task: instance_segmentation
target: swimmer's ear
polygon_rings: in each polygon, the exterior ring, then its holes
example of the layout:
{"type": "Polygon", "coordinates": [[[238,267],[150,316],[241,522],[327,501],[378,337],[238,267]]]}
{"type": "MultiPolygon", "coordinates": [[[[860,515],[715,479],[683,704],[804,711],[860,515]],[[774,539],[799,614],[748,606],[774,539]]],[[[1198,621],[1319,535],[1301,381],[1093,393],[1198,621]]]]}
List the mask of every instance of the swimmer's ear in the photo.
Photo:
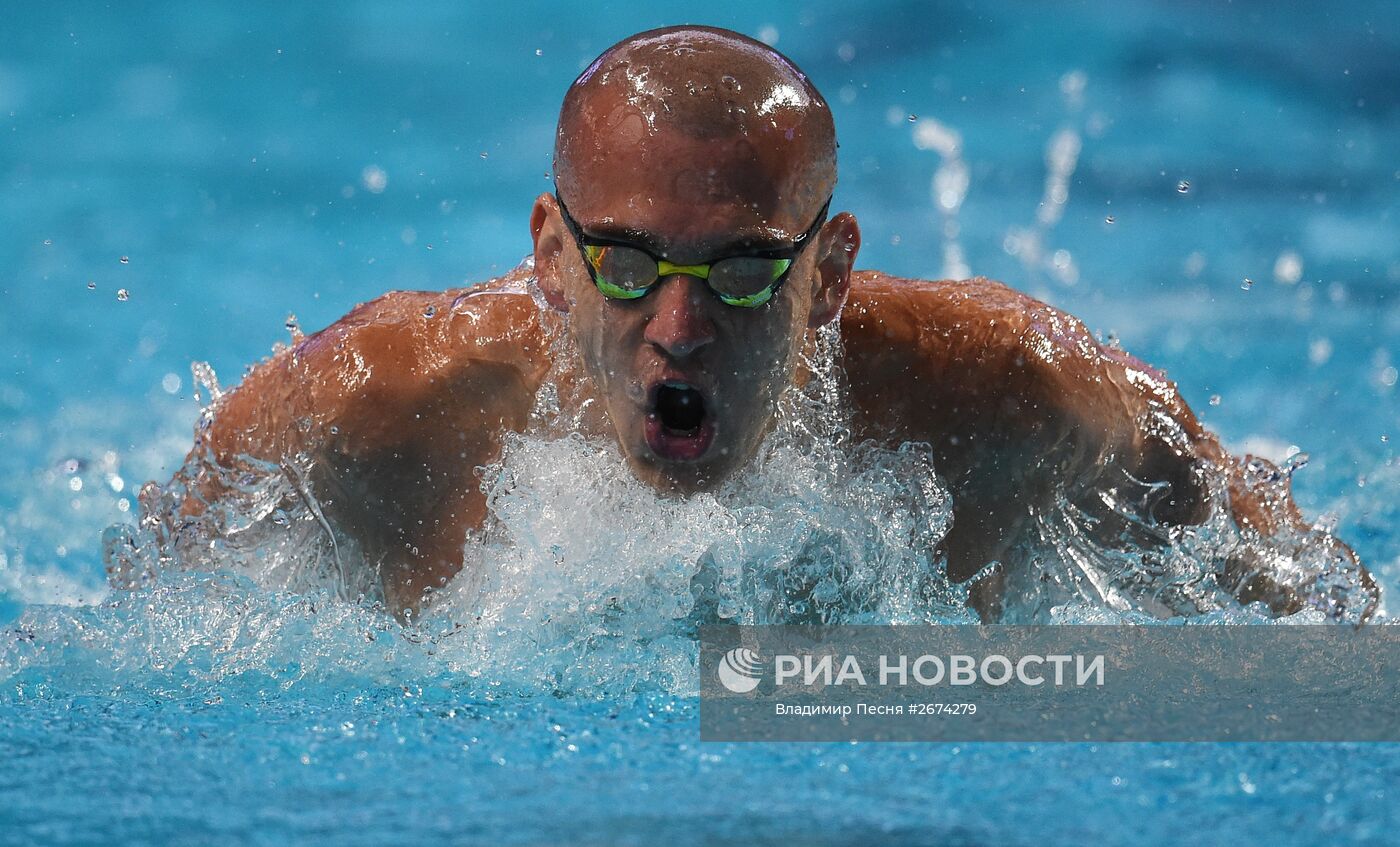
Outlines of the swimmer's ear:
{"type": "Polygon", "coordinates": [[[561,312],[569,312],[569,303],[565,293],[565,279],[563,270],[563,250],[570,236],[565,230],[556,199],[547,191],[538,197],[533,207],[530,222],[534,253],[534,265],[536,281],[546,301],[555,309],[561,312]]]}
{"type": "Polygon", "coordinates": [[[859,226],[854,216],[843,211],[825,223],[817,236],[818,259],[813,280],[814,292],[808,322],[809,328],[818,328],[835,319],[840,313],[849,293],[852,268],[861,243],[859,226]]]}

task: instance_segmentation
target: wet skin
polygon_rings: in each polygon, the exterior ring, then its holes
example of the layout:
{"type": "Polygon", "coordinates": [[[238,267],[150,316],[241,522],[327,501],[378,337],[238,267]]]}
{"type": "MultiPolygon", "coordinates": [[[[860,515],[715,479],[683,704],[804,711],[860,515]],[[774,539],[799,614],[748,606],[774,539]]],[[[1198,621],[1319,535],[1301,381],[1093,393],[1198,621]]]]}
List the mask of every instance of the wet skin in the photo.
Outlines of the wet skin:
{"type": "MultiPolygon", "coordinates": [[[[1238,520],[1267,534],[1306,524],[1292,503],[1255,496],[1243,482],[1243,470],[1196,421],[1170,382],[1128,355],[1098,345],[1080,322],[990,280],[927,282],[854,271],[840,325],[858,437],[874,437],[894,446],[905,441],[928,441],[954,498],[954,524],[943,545],[952,577],[963,580],[1004,553],[1020,536],[1032,508],[1047,508],[1056,492],[1102,483],[1111,467],[1173,486],[1152,516],[1164,523],[1193,524],[1205,516],[1199,474],[1225,472],[1233,481],[1231,506],[1238,520]],[[1171,417],[1190,438],[1184,447],[1152,438],[1139,423],[1159,413],[1171,417]]],[[[445,584],[461,567],[463,538],[486,517],[486,504],[473,469],[499,458],[503,435],[525,428],[537,389],[550,370],[551,320],[543,318],[522,274],[456,292],[393,292],[359,308],[334,325],[263,364],[222,401],[206,437],[221,463],[233,465],[241,454],[273,460],[303,451],[318,459],[313,484],[333,525],[356,538],[366,558],[382,565],[386,599],[396,611],[417,608],[425,591],[445,584]]],[[[1297,610],[1299,599],[1279,590],[1263,572],[1239,584],[1242,600],[1264,599],[1281,612],[1297,610]]],[[[983,615],[996,615],[996,584],[988,583],[976,598],[983,615]]],[[[561,374],[589,395],[592,385],[580,368],[561,374]]],[[[592,435],[608,436],[608,420],[594,421],[592,435]]],[[[675,475],[685,485],[695,478],[684,471],[675,475]]]]}
{"type": "MultiPolygon", "coordinates": [[[[463,541],[487,516],[475,469],[499,458],[505,434],[525,429],[537,391],[547,378],[566,384],[561,394],[598,411],[580,424],[590,436],[615,439],[636,475],[661,491],[681,495],[714,487],[743,470],[771,426],[779,394],[802,375],[800,353],[818,327],[838,320],[857,436],[888,443],[928,442],[954,498],[954,524],[942,547],[953,579],[966,580],[1021,540],[1034,510],[1134,480],[1167,485],[1143,515],[1165,526],[1193,524],[1206,518],[1206,476],[1225,475],[1236,522],[1265,534],[1307,527],[1290,498],[1248,486],[1243,464],[1225,454],[1162,375],[1119,350],[1100,346],[1079,321],[994,281],[914,281],[853,269],[861,238],[853,215],[834,214],[802,248],[772,302],[754,310],[725,306],[695,276],[672,275],[638,301],[608,300],[596,289],[553,194],[543,194],[531,210],[534,267],[466,290],[388,293],[262,364],[220,402],[202,445],[223,465],[304,455],[314,461],[312,486],[330,522],[380,568],[387,602],[397,612],[414,609],[461,569],[463,541]],[[668,426],[656,399],[663,386],[680,386],[703,401],[704,426],[681,430],[668,426]],[[568,333],[578,357],[551,362],[558,333],[568,333]]],[[[642,34],[605,55],[574,84],[562,111],[555,159],[559,190],[586,236],[630,240],[677,264],[702,263],[763,248],[792,249],[835,186],[834,137],[824,101],[786,60],[754,42],[721,31],[689,29],[642,34]]],[[[1241,600],[1263,600],[1280,613],[1295,610],[1302,602],[1249,562],[1237,562],[1226,574],[1241,600]]],[[[995,576],[977,582],[972,598],[985,618],[999,614],[1001,584],[995,576]]],[[[1126,528],[1104,515],[1096,531],[1112,543],[1126,528]]],[[[212,502],[223,494],[210,475],[201,499],[212,502]]]]}

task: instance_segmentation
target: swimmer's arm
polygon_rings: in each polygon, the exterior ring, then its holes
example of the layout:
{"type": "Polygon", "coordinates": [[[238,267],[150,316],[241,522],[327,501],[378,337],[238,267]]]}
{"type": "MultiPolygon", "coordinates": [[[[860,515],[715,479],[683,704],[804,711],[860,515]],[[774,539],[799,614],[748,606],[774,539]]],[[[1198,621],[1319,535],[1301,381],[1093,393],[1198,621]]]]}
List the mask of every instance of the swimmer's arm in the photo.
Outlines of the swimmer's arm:
{"type": "MultiPolygon", "coordinates": [[[[1099,492],[1156,489],[1139,516],[1168,527],[1199,524],[1209,515],[1209,474],[1225,474],[1232,517],[1240,526],[1267,536],[1309,530],[1284,486],[1265,491],[1248,484],[1246,463],[1229,456],[1203,427],[1166,376],[1119,350],[1099,344],[1079,320],[1002,285],[982,278],[960,282],[924,282],[860,273],[841,321],[857,407],[864,415],[864,434],[926,441],[934,447],[938,468],[953,491],[954,523],[943,545],[951,578],[966,581],[990,561],[1005,561],[1014,543],[1032,529],[1032,515],[1056,507],[1058,498],[1083,494],[1092,506],[1099,492]]],[[[1241,602],[1263,601],[1279,614],[1296,610],[1304,599],[1271,578],[1267,565],[1243,560],[1231,563],[1224,578],[1241,602]]],[[[1094,529],[1099,543],[1118,543],[1134,528],[1103,513],[1094,529]]],[[[979,608],[994,608],[999,591],[993,584],[979,608]]],[[[1355,563],[1352,552],[1337,541],[1338,554],[1355,563]]]]}
{"type": "MultiPolygon", "coordinates": [[[[927,442],[934,449],[936,466],[953,494],[954,522],[941,547],[952,580],[967,581],[992,561],[1007,561],[1041,503],[1054,495],[1065,466],[1085,463],[1086,442],[1073,438],[1075,423],[1061,399],[1050,394],[1021,341],[1030,324],[1026,311],[1029,299],[1007,287],[987,280],[936,282],[902,279],[871,272],[856,273],[841,323],[858,437],[927,442]]],[[[995,606],[989,599],[978,608],[995,606]]]]}
{"type": "MultiPolygon", "coordinates": [[[[1031,318],[1017,342],[1040,389],[1032,391],[1062,431],[1061,462],[1047,465],[1066,491],[1089,491],[1091,500],[1110,489],[1129,490],[1137,486],[1158,486],[1159,494],[1144,500],[1140,517],[1162,526],[1196,525],[1207,519],[1210,507],[1209,479],[1224,479],[1232,519],[1240,528],[1267,538],[1303,538],[1313,533],[1315,543],[1328,545],[1328,553],[1355,569],[1373,608],[1379,596],[1375,583],[1348,546],[1336,538],[1317,536],[1294,502],[1287,477],[1263,459],[1230,457],[1216,437],[1203,427],[1174,384],[1161,373],[1119,349],[1099,344],[1080,321],[1027,297],[1026,314],[1031,318]]],[[[1271,564],[1249,548],[1229,561],[1220,579],[1241,603],[1263,602],[1276,614],[1290,614],[1301,609],[1307,597],[1278,578],[1271,564]]],[[[1098,540],[1106,545],[1122,539],[1129,528],[1102,515],[1098,540]]]]}
{"type": "MultiPolygon", "coordinates": [[[[443,585],[460,567],[466,533],[482,521],[486,510],[474,469],[495,459],[505,430],[523,428],[531,398],[520,353],[528,352],[533,339],[514,334],[511,345],[489,344],[499,324],[532,325],[528,305],[491,297],[454,308],[453,293],[393,292],[358,308],[327,329],[306,338],[257,367],[238,387],[221,398],[195,452],[207,450],[220,467],[231,468],[250,462],[283,467],[309,463],[311,493],[332,524],[355,541],[367,563],[380,567],[386,599],[393,610],[416,609],[425,589],[443,585]]],[[[227,474],[209,473],[202,477],[197,497],[187,501],[187,512],[230,495],[227,474]]]]}

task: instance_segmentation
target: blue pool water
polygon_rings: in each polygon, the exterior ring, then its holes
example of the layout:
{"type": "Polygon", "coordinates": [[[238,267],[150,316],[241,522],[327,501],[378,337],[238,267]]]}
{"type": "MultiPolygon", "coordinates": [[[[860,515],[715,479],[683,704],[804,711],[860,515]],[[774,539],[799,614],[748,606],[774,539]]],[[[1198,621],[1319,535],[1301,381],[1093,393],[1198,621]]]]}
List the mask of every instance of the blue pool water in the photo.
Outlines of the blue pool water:
{"type": "MultiPolygon", "coordinates": [[[[524,443],[513,456],[521,528],[574,543],[568,579],[500,550],[494,563],[510,581],[489,611],[502,628],[453,629],[452,608],[418,632],[320,590],[279,591],[241,575],[172,575],[143,592],[107,592],[100,534],[135,517],[139,484],[169,478],[184,458],[198,411],[190,362],[208,361],[227,386],[287,335],[288,312],[312,330],[388,288],[448,288],[508,270],[527,252],[529,203],[548,187],[553,123],[564,86],[600,50],[635,29],[697,19],[694,5],[337,4],[67,3],[10,8],[0,44],[0,843],[1004,844],[1219,843],[1379,844],[1400,841],[1400,754],[1394,745],[736,745],[699,743],[693,658],[668,587],[705,548],[706,503],[664,512],[649,529],[653,563],[608,533],[540,517],[569,495],[568,479],[598,474],[599,459],[576,445],[524,443]],[[619,605],[600,609],[586,597],[604,586],[619,605]]],[[[1350,541],[1390,595],[1400,588],[1400,343],[1400,14],[1392,3],[1171,3],[1128,0],[1107,6],[1020,3],[710,4],[699,19],[777,41],[832,101],[842,145],[837,206],[858,214],[866,237],[860,265],[925,278],[964,266],[1054,302],[1170,373],[1200,416],[1232,446],[1280,459],[1299,448],[1312,457],[1295,478],[1299,503],[1350,541]]],[[[764,480],[778,509],[792,474],[764,480]]]]}

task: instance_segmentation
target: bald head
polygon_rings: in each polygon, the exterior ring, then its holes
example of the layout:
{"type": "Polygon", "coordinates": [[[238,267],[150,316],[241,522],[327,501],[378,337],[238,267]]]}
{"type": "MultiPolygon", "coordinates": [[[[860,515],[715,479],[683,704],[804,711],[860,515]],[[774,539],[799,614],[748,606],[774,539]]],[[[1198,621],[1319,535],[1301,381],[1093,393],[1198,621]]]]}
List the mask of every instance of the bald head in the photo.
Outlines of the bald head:
{"type": "Polygon", "coordinates": [[[835,136],[829,106],[804,74],[777,50],[731,31],[698,27],[677,27],[640,33],[609,48],[582,73],[568,91],[560,114],[555,147],[555,178],[569,210],[624,227],[633,212],[658,202],[686,205],[695,216],[732,214],[745,208],[751,213],[737,224],[800,232],[833,191],[836,177],[835,136]]]}

